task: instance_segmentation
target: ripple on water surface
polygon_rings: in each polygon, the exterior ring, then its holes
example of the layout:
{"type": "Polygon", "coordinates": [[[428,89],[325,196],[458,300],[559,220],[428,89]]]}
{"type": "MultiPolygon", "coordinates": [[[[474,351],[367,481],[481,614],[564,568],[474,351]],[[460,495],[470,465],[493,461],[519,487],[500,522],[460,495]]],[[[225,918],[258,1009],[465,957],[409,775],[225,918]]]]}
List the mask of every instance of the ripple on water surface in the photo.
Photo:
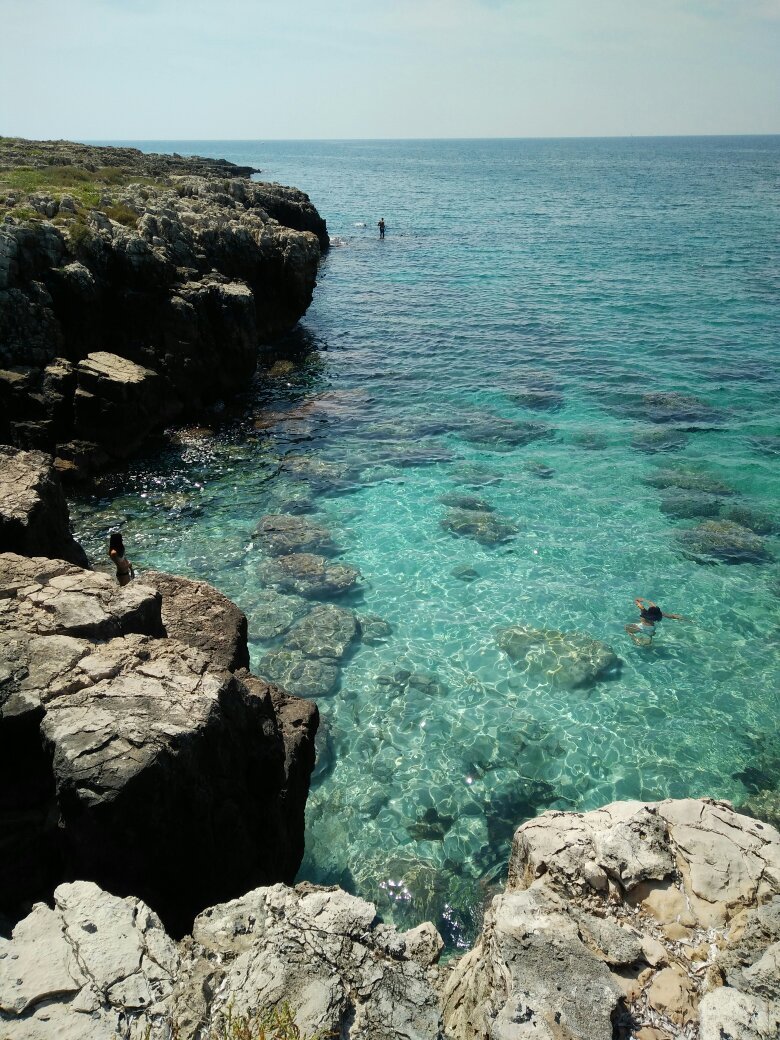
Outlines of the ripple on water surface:
{"type": "Polygon", "coordinates": [[[768,171],[778,166],[777,145],[604,142],[486,142],[394,145],[246,146],[230,158],[258,163],[274,178],[306,186],[341,242],[326,261],[305,330],[282,347],[308,346],[260,376],[239,406],[177,436],[165,450],[72,503],[77,534],[99,560],[108,527],[122,524],[135,563],[211,580],[248,614],[253,666],[318,699],[322,715],[302,877],[340,884],[370,898],[403,926],[431,917],[455,947],[472,939],[486,898],[500,881],[514,826],[548,807],[588,809],[612,799],[711,794],[778,809],[780,539],[775,519],[778,490],[777,348],[772,338],[778,214],[766,191],[768,171]],[[639,594],[693,620],[664,622],[651,648],[636,647],[624,632],[639,594]],[[373,237],[374,212],[394,212],[384,244],[373,237]],[[711,169],[693,195],[686,175],[711,169]]]}

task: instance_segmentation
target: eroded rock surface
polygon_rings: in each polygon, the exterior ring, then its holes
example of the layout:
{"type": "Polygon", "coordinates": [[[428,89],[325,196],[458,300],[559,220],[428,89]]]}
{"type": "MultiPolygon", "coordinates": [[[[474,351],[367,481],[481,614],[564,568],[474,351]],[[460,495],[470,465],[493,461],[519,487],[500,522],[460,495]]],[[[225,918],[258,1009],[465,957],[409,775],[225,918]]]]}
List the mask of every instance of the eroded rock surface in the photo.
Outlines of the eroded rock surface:
{"type": "Polygon", "coordinates": [[[294,189],[248,181],[251,170],[225,162],[177,156],[145,156],[131,149],[95,149],[63,142],[3,142],[0,146],[0,414],[0,438],[18,446],[55,452],[70,475],[85,475],[133,452],[152,429],[244,388],[254,371],[259,345],[295,325],[311,301],[320,254],[329,245],[325,224],[304,194],[294,189]],[[13,167],[34,165],[41,190],[29,192],[13,187],[13,167]]]}
{"type": "Polygon", "coordinates": [[[46,556],[67,560],[82,567],[89,566],[86,555],[71,534],[67,504],[57,475],[52,469],[52,458],[38,451],[22,451],[0,444],[0,552],[10,552],[32,556],[46,556]]]}
{"type": "Polygon", "coordinates": [[[220,1033],[229,1014],[239,1020],[286,1001],[295,1009],[297,1024],[304,1034],[348,1035],[357,1040],[439,1040],[442,1036],[439,1003],[434,987],[442,941],[430,923],[403,933],[377,922],[375,906],[341,891],[310,886],[259,888],[232,902],[210,908],[195,920],[192,937],[174,944],[149,906],[135,898],[120,899],[87,882],[59,886],[53,910],[40,903],[16,928],[11,940],[0,939],[0,1029],[7,1040],[168,1040],[173,1028],[181,1040],[220,1033]]]}
{"type": "Polygon", "coordinates": [[[726,804],[705,800],[682,800],[648,804],[625,801],[585,814],[550,811],[523,825],[515,835],[506,892],[493,899],[478,945],[455,966],[444,990],[444,1019],[448,1034],[458,1040],[524,1040],[612,1040],[616,1037],[770,1040],[780,1031],[780,973],[776,970],[780,933],[780,834],[770,826],[738,814],[726,804]]]}
{"type": "Polygon", "coordinates": [[[0,563],[0,901],[11,913],[20,901],[45,895],[59,879],[78,876],[91,878],[119,893],[138,893],[160,912],[172,929],[181,932],[202,907],[262,883],[293,879],[303,853],[303,813],[313,759],[317,709],[230,667],[248,661],[243,615],[213,588],[160,574],[119,587],[109,576],[79,569],[62,561],[2,554],[0,563]]]}
{"type": "Polygon", "coordinates": [[[617,672],[620,667],[620,660],[609,645],[585,633],[541,630],[525,625],[514,625],[498,632],[498,644],[517,666],[531,675],[560,688],[575,688],[590,685],[617,672]]]}

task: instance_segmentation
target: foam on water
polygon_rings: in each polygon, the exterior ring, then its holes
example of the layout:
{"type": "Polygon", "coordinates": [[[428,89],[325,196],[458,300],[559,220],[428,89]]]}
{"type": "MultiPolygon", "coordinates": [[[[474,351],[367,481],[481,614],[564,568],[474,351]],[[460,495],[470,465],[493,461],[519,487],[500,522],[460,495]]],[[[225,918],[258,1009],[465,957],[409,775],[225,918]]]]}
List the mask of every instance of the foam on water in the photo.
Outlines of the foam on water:
{"type": "Polygon", "coordinates": [[[76,532],[93,556],[102,556],[107,528],[121,522],[136,568],[157,567],[208,579],[239,603],[248,616],[254,668],[286,637],[272,632],[312,606],[310,601],[265,587],[267,552],[253,533],[262,515],[289,512],[329,528],[343,562],[358,567],[363,578],[333,601],[391,625],[349,652],[335,691],[321,698],[320,760],[307,812],[307,851],[301,877],[344,885],[374,900],[403,926],[431,916],[455,946],[469,942],[486,895],[502,872],[513,827],[546,807],[590,808],[613,799],[711,794],[741,802],[756,791],[780,788],[778,661],[780,572],[777,307],[780,213],[771,185],[780,164],[778,138],[661,141],[225,144],[172,147],[265,167],[267,177],[307,189],[345,247],[330,252],[306,322],[278,349],[289,358],[258,378],[243,400],[212,416],[211,431],[193,430],[73,503],[76,532]],[[620,660],[587,685],[575,685],[557,668],[562,647],[512,660],[497,641],[508,626],[583,633],[612,647],[620,660]],[[664,622],[651,649],[636,647],[624,632],[640,594],[695,622],[664,622]],[[683,533],[723,518],[742,526],[695,534],[683,533]],[[374,224],[384,212],[389,236],[380,243],[374,224]]]}

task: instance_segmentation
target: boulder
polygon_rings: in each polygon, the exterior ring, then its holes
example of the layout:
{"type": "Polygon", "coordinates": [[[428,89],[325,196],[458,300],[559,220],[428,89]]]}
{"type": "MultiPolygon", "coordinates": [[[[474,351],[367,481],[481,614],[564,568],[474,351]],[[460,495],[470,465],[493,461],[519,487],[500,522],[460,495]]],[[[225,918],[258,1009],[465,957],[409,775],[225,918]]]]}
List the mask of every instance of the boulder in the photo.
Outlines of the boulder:
{"type": "Polygon", "coordinates": [[[289,649],[282,647],[267,653],[259,662],[259,671],[273,682],[280,684],[287,690],[301,697],[313,698],[327,696],[334,692],[339,680],[340,671],[338,663],[335,659],[306,657],[300,650],[289,649]]]}
{"type": "Polygon", "coordinates": [[[489,513],[494,511],[494,507],[490,505],[487,501],[477,496],[454,492],[450,492],[439,496],[439,502],[454,509],[485,513],[489,513]]]}
{"type": "Polygon", "coordinates": [[[71,534],[68,508],[58,476],[53,470],[51,457],[36,451],[23,451],[0,444],[0,552],[9,552],[32,556],[46,556],[65,560],[82,567],[90,566],[86,555],[71,534]]]}
{"type": "Polygon", "coordinates": [[[556,687],[572,689],[590,685],[617,672],[620,667],[620,660],[609,645],[585,633],[542,630],[523,625],[515,625],[502,630],[498,633],[498,644],[516,664],[532,678],[537,678],[556,687]]]}
{"type": "Polygon", "coordinates": [[[660,509],[664,514],[675,519],[685,519],[702,517],[711,518],[719,515],[721,508],[721,500],[718,496],[701,492],[672,488],[661,496],[660,509]]]}
{"type": "Polygon", "coordinates": [[[361,615],[359,619],[359,628],[360,638],[362,642],[368,645],[380,645],[392,634],[393,629],[390,623],[384,619],[376,615],[361,615]]]}
{"type": "Polygon", "coordinates": [[[22,900],[45,896],[62,877],[86,876],[120,894],[137,893],[155,907],[171,929],[180,933],[212,898],[231,897],[258,882],[292,881],[303,853],[303,812],[313,758],[317,713],[258,680],[241,679],[224,666],[243,662],[247,645],[241,639],[242,615],[209,586],[162,576],[158,584],[172,593],[174,608],[167,617],[182,639],[164,637],[160,590],[137,581],[121,588],[111,578],[58,561],[1,554],[0,593],[3,627],[0,643],[0,887],[2,907],[12,913],[22,900]],[[199,626],[180,614],[185,602],[198,609],[199,626]],[[221,623],[232,624],[232,631],[219,632],[221,623]],[[274,696],[286,719],[280,722],[274,696]]]}
{"type": "Polygon", "coordinates": [[[515,834],[506,891],[492,900],[478,945],[454,966],[443,991],[445,1030],[454,1040],[511,1037],[515,1040],[611,1040],[618,1034],[646,1038],[694,1036],[723,1040],[724,1036],[765,1040],[775,1036],[780,1014],[777,956],[780,925],[780,833],[737,813],[727,804],[704,800],[668,801],[658,803],[620,802],[583,814],[551,810],[521,826],[515,834]]]}
{"type": "Polygon", "coordinates": [[[166,635],[204,652],[213,665],[233,671],[240,668],[249,669],[249,655],[247,641],[247,618],[232,601],[207,583],[154,571],[145,571],[142,576],[143,584],[157,589],[162,597],[162,622],[166,635]]]}
{"type": "Polygon", "coordinates": [[[283,594],[273,589],[265,589],[258,592],[253,599],[251,611],[253,622],[252,637],[262,641],[268,641],[288,631],[292,624],[310,610],[311,604],[302,598],[283,594]]]}
{"type": "Polygon", "coordinates": [[[647,454],[680,451],[688,444],[688,436],[683,430],[668,428],[638,430],[631,439],[631,448],[647,454]]]}
{"type": "Polygon", "coordinates": [[[657,469],[644,477],[644,482],[650,486],[663,490],[671,488],[725,497],[734,494],[734,490],[728,485],[711,474],[705,471],[686,468],[670,468],[657,469]]]}
{"type": "Polygon", "coordinates": [[[726,520],[736,523],[758,535],[767,536],[780,534],[780,522],[776,515],[764,511],[747,505],[733,505],[723,510],[722,516],[726,520]]]}
{"type": "Polygon", "coordinates": [[[516,448],[525,446],[536,441],[553,437],[555,432],[549,427],[540,423],[518,422],[496,417],[474,419],[459,435],[464,440],[489,450],[502,451],[510,451],[516,448]]]}

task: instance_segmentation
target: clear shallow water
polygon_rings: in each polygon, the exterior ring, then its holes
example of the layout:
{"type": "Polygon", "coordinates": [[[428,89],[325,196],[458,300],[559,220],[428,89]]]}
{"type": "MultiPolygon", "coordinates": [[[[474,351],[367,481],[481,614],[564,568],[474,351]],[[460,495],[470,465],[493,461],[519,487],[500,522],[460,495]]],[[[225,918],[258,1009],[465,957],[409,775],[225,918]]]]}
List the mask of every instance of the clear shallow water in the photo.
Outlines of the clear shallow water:
{"type": "Polygon", "coordinates": [[[374,900],[403,927],[431,916],[456,946],[472,938],[485,895],[502,872],[513,826],[549,806],[588,809],[615,799],[713,794],[741,802],[756,790],[779,787],[780,540],[777,527],[750,543],[750,562],[702,565],[685,553],[679,535],[712,517],[681,518],[673,513],[751,508],[753,527],[773,528],[780,488],[779,447],[780,138],[661,140],[315,143],[144,143],[143,148],[217,155],[263,167],[264,178],[303,187],[327,219],[334,245],[322,268],[314,303],[299,329],[278,347],[283,360],[259,377],[241,401],[210,417],[210,433],[191,429],[72,505],[77,535],[97,560],[104,554],[107,528],[120,522],[134,563],[207,579],[238,602],[248,615],[254,668],[283,638],[259,640],[271,600],[261,577],[267,556],[252,534],[262,515],[290,509],[290,499],[311,498],[318,511],[306,518],[330,529],[343,562],[359,567],[363,580],[335,602],[391,623],[391,636],[353,648],[334,692],[321,698],[321,757],[307,812],[307,851],[300,877],[343,885],[374,900]],[[588,687],[562,688],[536,667],[515,663],[497,646],[497,630],[516,624],[591,635],[613,647],[622,665],[588,687]],[[498,544],[485,545],[441,527],[449,509],[438,498],[452,492],[478,496],[517,531],[498,544]],[[635,647],[623,631],[639,594],[697,622],[664,622],[651,649],[635,647]],[[654,485],[671,482],[713,488],[709,499],[654,485]],[[389,237],[380,243],[374,226],[384,215],[389,237]],[[673,391],[697,401],[642,397],[673,391]]]}

